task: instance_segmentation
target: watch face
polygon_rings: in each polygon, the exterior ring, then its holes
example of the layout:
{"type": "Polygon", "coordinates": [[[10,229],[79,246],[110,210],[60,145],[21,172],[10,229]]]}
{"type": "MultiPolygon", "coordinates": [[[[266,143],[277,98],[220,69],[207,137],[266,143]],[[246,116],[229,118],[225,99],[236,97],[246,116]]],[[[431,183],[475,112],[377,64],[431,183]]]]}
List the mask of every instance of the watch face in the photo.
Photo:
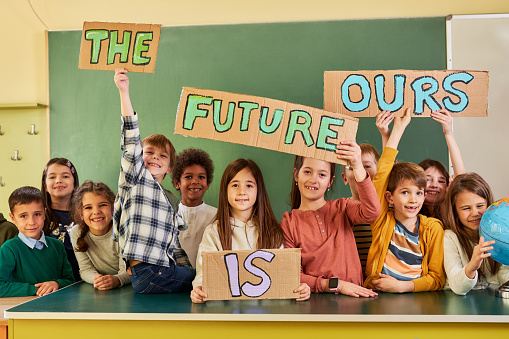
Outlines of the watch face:
{"type": "Polygon", "coordinates": [[[329,289],[336,289],[338,287],[339,279],[340,278],[334,277],[329,279],[329,289]]]}

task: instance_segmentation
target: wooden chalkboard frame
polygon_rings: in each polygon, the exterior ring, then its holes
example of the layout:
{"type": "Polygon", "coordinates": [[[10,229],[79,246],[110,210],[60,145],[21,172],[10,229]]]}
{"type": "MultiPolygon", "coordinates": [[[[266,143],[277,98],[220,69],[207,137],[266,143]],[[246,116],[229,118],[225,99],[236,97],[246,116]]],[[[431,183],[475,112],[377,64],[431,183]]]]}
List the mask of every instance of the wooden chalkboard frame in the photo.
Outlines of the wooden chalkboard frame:
{"type": "MultiPolygon", "coordinates": [[[[173,134],[176,113],[182,87],[187,86],[266,97],[319,108],[323,108],[323,71],[328,70],[374,70],[407,69],[435,70],[446,69],[446,17],[441,17],[362,20],[172,27],[162,27],[156,70],[154,74],[130,74],[132,103],[139,116],[142,137],[156,133],[165,134],[171,139],[178,151],[191,147],[201,148],[210,153],[215,165],[214,181],[203,199],[209,204],[217,206],[219,181],[225,167],[236,158],[251,158],[261,167],[274,211],[278,220],[289,207],[287,203],[292,181],[293,156],[273,151],[203,139],[185,137],[173,134]]],[[[121,152],[119,147],[120,133],[120,109],[118,92],[113,81],[113,72],[78,69],[81,31],[57,31],[49,33],[50,127],[50,152],[52,157],[60,156],[69,158],[76,165],[81,181],[87,179],[104,182],[116,192],[121,152]]],[[[433,158],[448,164],[447,146],[440,125],[430,119],[415,119],[408,128],[400,144],[399,160],[417,162],[427,158],[433,158]]],[[[372,118],[360,118],[357,142],[370,142],[381,151],[381,140],[372,118]]],[[[329,199],[349,195],[349,189],[342,184],[340,167],[336,173],[336,185],[329,199]]],[[[175,191],[168,176],[163,182],[164,186],[175,191]]]]}

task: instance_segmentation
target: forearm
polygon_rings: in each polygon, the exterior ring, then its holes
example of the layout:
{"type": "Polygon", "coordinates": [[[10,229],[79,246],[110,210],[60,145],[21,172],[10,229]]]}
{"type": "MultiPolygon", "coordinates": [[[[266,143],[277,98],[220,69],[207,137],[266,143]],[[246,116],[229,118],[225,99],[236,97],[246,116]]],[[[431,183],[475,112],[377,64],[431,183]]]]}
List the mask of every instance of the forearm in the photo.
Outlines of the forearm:
{"type": "Polygon", "coordinates": [[[119,90],[121,107],[121,112],[123,116],[131,116],[135,115],[131,102],[129,93],[128,89],[124,89],[126,90],[119,90]]]}
{"type": "Polygon", "coordinates": [[[461,152],[454,136],[451,132],[445,135],[445,136],[448,147],[452,165],[454,173],[454,175],[457,175],[466,173],[466,171],[462,157],[461,152]]]}

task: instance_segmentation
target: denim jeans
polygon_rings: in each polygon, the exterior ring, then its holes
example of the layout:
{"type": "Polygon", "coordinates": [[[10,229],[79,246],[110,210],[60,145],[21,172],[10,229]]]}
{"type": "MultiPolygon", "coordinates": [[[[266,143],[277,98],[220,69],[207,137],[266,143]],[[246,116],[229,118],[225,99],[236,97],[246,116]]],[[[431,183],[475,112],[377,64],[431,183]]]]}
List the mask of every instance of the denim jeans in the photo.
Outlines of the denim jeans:
{"type": "Polygon", "coordinates": [[[130,275],[132,285],[136,293],[149,294],[158,294],[180,292],[190,292],[192,289],[192,282],[195,276],[195,271],[193,268],[178,266],[173,264],[169,267],[159,266],[146,263],[140,263],[131,267],[131,271],[132,275],[130,275]]]}

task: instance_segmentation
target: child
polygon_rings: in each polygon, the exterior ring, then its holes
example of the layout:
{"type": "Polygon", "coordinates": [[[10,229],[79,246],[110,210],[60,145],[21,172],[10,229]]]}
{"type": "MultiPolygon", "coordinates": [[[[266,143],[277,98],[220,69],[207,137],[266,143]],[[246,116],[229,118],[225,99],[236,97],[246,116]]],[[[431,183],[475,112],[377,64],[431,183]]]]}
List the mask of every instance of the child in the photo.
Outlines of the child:
{"type": "Polygon", "coordinates": [[[8,240],[14,238],[18,233],[18,231],[15,225],[10,222],[6,220],[6,219],[1,212],[0,215],[0,247],[8,240]]]}
{"type": "Polygon", "coordinates": [[[372,225],[373,240],[369,251],[366,272],[367,277],[364,286],[376,289],[380,291],[396,293],[440,290],[445,280],[443,269],[443,228],[439,220],[417,214],[424,203],[426,183],[426,175],[423,169],[417,165],[410,163],[401,163],[394,165],[398,144],[403,133],[411,118],[409,108],[405,114],[402,118],[394,118],[391,112],[383,111],[377,117],[377,127],[382,129],[387,128],[390,122],[394,119],[394,126],[380,159],[377,172],[373,181],[381,204],[381,212],[379,217],[372,225]]]}
{"type": "Polygon", "coordinates": [[[284,231],[285,241],[285,248],[301,248],[302,264],[301,281],[307,283],[311,288],[311,292],[333,292],[358,297],[374,297],[376,293],[361,286],[363,281],[363,276],[352,228],[352,224],[369,222],[375,220],[380,211],[380,207],[373,184],[362,164],[360,147],[353,141],[343,141],[338,147],[338,158],[350,162],[359,194],[360,202],[345,198],[328,201],[324,199],[324,194],[332,185],[334,178],[335,165],[321,160],[296,156],[293,169],[294,183],[291,193],[292,211],[284,213],[281,225],[284,231]]]}
{"type": "Polygon", "coordinates": [[[77,281],[81,280],[79,273],[79,266],[77,262],[68,232],[73,226],[69,213],[72,197],[75,190],[79,185],[78,174],[73,164],[67,158],[53,158],[47,164],[43,171],[41,189],[46,210],[46,221],[44,231],[46,235],[58,239],[64,243],[69,262],[73,270],[74,279],[77,281]]]}
{"type": "MultiPolygon", "coordinates": [[[[368,251],[372,241],[371,228],[369,223],[362,223],[353,225],[353,231],[361,265],[363,273],[365,271],[367,260],[368,251]]],[[[364,168],[371,178],[373,178],[376,172],[380,156],[376,148],[369,144],[364,143],[359,145],[361,152],[361,159],[364,168]]],[[[346,186],[349,185],[352,195],[350,199],[360,202],[359,194],[357,188],[353,171],[353,169],[349,166],[344,165],[343,167],[342,178],[346,186]]]]}
{"type": "MultiPolygon", "coordinates": [[[[202,241],[199,247],[197,265],[197,274],[193,284],[194,289],[191,293],[191,298],[194,303],[202,303],[207,296],[202,289],[202,260],[201,253],[207,251],[266,249],[275,249],[282,248],[283,242],[283,232],[273,213],[267,193],[261,171],[254,161],[247,159],[237,159],[228,165],[223,174],[220,185],[218,211],[217,215],[213,224],[206,226],[202,241]]],[[[300,294],[298,301],[307,300],[310,295],[309,285],[302,284],[293,291],[300,294]]]]}
{"type": "Polygon", "coordinates": [[[500,264],[492,259],[487,251],[491,250],[495,241],[484,241],[484,238],[479,236],[479,224],[482,216],[493,201],[493,196],[489,185],[477,173],[470,173],[457,176],[452,182],[446,195],[444,221],[445,228],[444,243],[444,265],[448,280],[445,288],[451,288],[456,294],[464,295],[473,289],[484,289],[490,284],[499,285],[509,280],[509,267],[500,264]]]}
{"type": "Polygon", "coordinates": [[[94,182],[86,180],[76,191],[73,198],[71,213],[76,225],[70,232],[73,245],[79,265],[81,278],[88,283],[93,284],[96,289],[103,290],[113,289],[130,283],[130,279],[120,253],[118,242],[114,242],[112,236],[112,218],[115,195],[106,185],[100,182],[94,182]]]}
{"type": "Polygon", "coordinates": [[[217,212],[217,208],[208,205],[203,202],[203,197],[209,186],[213,177],[213,164],[208,154],[204,151],[199,149],[190,148],[183,151],[176,157],[176,161],[172,171],[172,178],[174,187],[180,191],[182,199],[178,207],[178,214],[181,216],[188,226],[187,230],[179,232],[179,240],[182,247],[185,251],[193,268],[196,268],[196,259],[198,248],[202,238],[205,227],[211,223],[217,212]]]}
{"type": "Polygon", "coordinates": [[[192,287],[191,283],[195,275],[195,271],[191,266],[185,253],[181,248],[178,239],[179,229],[185,229],[186,225],[174,210],[161,186],[162,181],[166,174],[170,173],[172,164],[171,155],[173,147],[167,137],[163,143],[154,143],[149,139],[142,146],[138,126],[138,116],[133,110],[129,95],[129,80],[124,69],[116,69],[114,79],[120,95],[122,118],[122,136],[121,140],[122,158],[118,193],[114,206],[113,228],[114,240],[118,241],[123,258],[129,267],[128,271],[135,293],[167,293],[185,291],[190,291],[192,287]]]}
{"type": "MultiPolygon", "coordinates": [[[[418,164],[425,170],[427,181],[425,202],[419,214],[434,217],[439,219],[441,215],[440,208],[443,203],[446,190],[449,184],[449,174],[445,165],[436,160],[430,159],[425,159],[418,164]]],[[[431,117],[442,125],[443,131],[448,147],[450,158],[456,175],[465,173],[465,169],[460,150],[452,131],[452,116],[446,109],[431,112],[431,117]]],[[[377,124],[382,135],[383,144],[385,145],[389,137],[388,124],[385,124],[385,128],[382,128],[377,124]]],[[[385,113],[390,117],[389,111],[385,113]]]]}
{"type": "Polygon", "coordinates": [[[42,296],[73,283],[72,269],[67,259],[64,246],[60,241],[45,236],[43,231],[45,216],[42,192],[34,187],[25,186],[15,190],[9,197],[10,216],[19,231],[18,236],[5,242],[0,249],[0,297],[6,297],[29,296],[33,295],[42,296]]]}

